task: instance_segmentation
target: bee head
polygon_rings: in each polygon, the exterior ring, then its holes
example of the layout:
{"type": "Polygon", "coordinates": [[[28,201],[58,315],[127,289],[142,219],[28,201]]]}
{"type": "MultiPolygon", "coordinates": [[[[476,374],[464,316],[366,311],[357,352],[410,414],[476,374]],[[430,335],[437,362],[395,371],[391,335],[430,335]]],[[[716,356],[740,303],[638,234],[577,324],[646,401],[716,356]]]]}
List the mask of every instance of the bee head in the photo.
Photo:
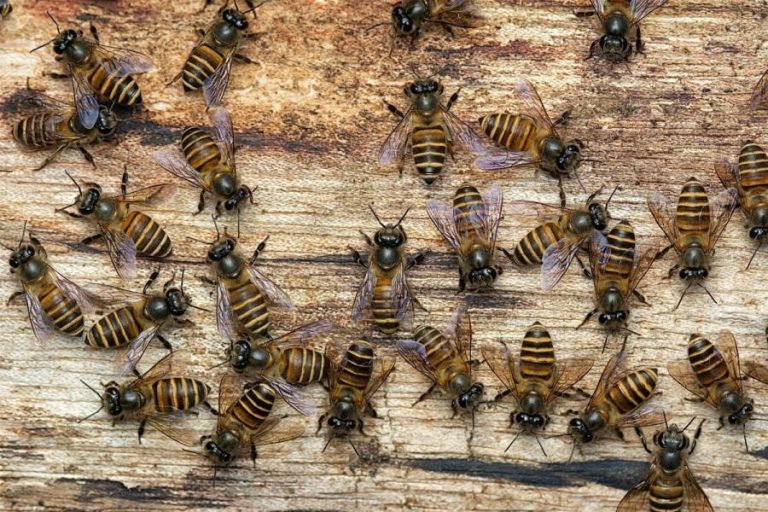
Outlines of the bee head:
{"type": "Polygon", "coordinates": [[[234,370],[241,373],[248,365],[251,354],[251,346],[248,340],[243,339],[234,343],[230,349],[228,358],[234,370]]]}
{"type": "Polygon", "coordinates": [[[380,219],[371,205],[370,208],[374,216],[381,227],[376,233],[374,237],[374,241],[377,245],[385,247],[398,247],[405,243],[407,239],[406,233],[401,226],[401,224],[409,212],[409,209],[403,214],[396,224],[384,224],[380,219]]]}
{"type": "Polygon", "coordinates": [[[543,427],[546,423],[546,419],[543,415],[539,414],[531,414],[520,412],[515,415],[514,418],[515,423],[524,427],[525,428],[538,429],[543,427]]]}
{"type": "Polygon", "coordinates": [[[30,244],[23,244],[13,251],[9,259],[9,263],[12,269],[15,269],[28,262],[35,256],[36,252],[35,247],[30,244]]]}
{"type": "MultiPolygon", "coordinates": [[[[749,420],[754,410],[754,407],[752,403],[746,402],[748,403],[742,403],[741,407],[733,413],[728,416],[728,420],[729,424],[734,425],[740,425],[744,423],[749,420]]],[[[734,393],[730,393],[730,395],[735,395],[739,402],[743,400],[734,393]]],[[[726,400],[729,398],[727,396],[726,400]]],[[[734,398],[734,403],[736,400],[734,398]]]]}
{"type": "Polygon", "coordinates": [[[237,208],[240,203],[245,200],[252,197],[252,191],[246,185],[242,185],[240,188],[228,197],[224,204],[224,206],[227,211],[231,211],[237,208]]]}
{"type": "Polygon", "coordinates": [[[335,434],[345,434],[351,432],[358,426],[357,415],[357,408],[351,398],[346,396],[335,402],[333,409],[333,413],[328,419],[327,424],[335,434]]]}
{"type": "Polygon", "coordinates": [[[224,235],[224,237],[214,242],[213,243],[208,251],[207,258],[209,262],[218,262],[233,252],[238,242],[232,237],[224,235]]]}
{"type": "Polygon", "coordinates": [[[418,31],[418,27],[406,10],[401,4],[397,4],[393,9],[391,14],[393,25],[397,33],[401,35],[413,35],[418,31]]]}
{"type": "Polygon", "coordinates": [[[120,389],[116,384],[111,384],[106,387],[102,398],[104,406],[112,417],[121,415],[123,410],[120,389]]]}
{"type": "Polygon", "coordinates": [[[53,42],[53,48],[54,52],[58,55],[62,55],[70,48],[74,41],[78,38],[78,33],[74,30],[68,29],[64,31],[59,33],[53,42]]]}
{"type": "Polygon", "coordinates": [[[592,225],[596,230],[602,231],[606,229],[607,225],[607,213],[603,205],[597,202],[593,202],[588,205],[588,210],[592,221],[592,225]]]}
{"type": "Polygon", "coordinates": [[[580,152],[580,147],[576,144],[568,144],[557,158],[556,163],[557,169],[562,173],[569,173],[576,168],[581,159],[580,152]]]}
{"type": "Polygon", "coordinates": [[[612,35],[608,34],[601,37],[599,41],[599,45],[603,56],[608,60],[612,62],[618,62],[626,59],[631,52],[631,46],[625,37],[621,35],[612,35]]]}
{"type": "Polygon", "coordinates": [[[113,111],[103,106],[99,109],[99,112],[96,125],[99,133],[105,139],[112,137],[116,131],[117,125],[117,118],[113,111]]]}
{"type": "Polygon", "coordinates": [[[240,12],[238,9],[225,9],[222,13],[222,19],[226,22],[232,25],[239,30],[246,30],[249,25],[244,13],[240,12]]]}
{"type": "Polygon", "coordinates": [[[487,266],[480,268],[476,268],[468,272],[466,279],[470,289],[475,289],[485,288],[492,286],[500,273],[501,275],[501,268],[487,266]]]}
{"type": "Polygon", "coordinates": [[[577,437],[581,442],[585,443],[589,443],[594,440],[594,436],[587,425],[585,421],[578,417],[571,419],[569,423],[568,431],[573,437],[577,437]]]}
{"type": "Polygon", "coordinates": [[[442,93],[443,89],[442,85],[434,79],[426,79],[424,80],[418,80],[411,83],[406,87],[406,94],[410,96],[415,96],[427,94],[438,94],[442,93]]]}

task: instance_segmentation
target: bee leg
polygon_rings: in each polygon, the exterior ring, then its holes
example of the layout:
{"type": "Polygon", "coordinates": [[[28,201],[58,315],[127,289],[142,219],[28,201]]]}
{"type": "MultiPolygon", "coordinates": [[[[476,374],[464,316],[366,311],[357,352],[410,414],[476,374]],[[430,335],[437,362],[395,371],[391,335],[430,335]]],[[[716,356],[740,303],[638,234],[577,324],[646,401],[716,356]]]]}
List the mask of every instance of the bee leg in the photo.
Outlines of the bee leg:
{"type": "Polygon", "coordinates": [[[633,294],[640,303],[646,305],[650,306],[645,297],[642,293],[636,290],[633,290],[633,294]]]}
{"type": "Polygon", "coordinates": [[[589,279],[592,279],[593,277],[590,270],[589,270],[577,255],[576,259],[582,269],[582,271],[585,277],[589,279]]]}
{"type": "Polygon", "coordinates": [[[222,214],[222,208],[221,203],[220,201],[216,203],[215,210],[216,213],[214,217],[218,219],[222,214]]]}
{"type": "Polygon", "coordinates": [[[265,239],[260,243],[254,251],[249,261],[250,264],[253,265],[264,249],[269,238],[268,234],[265,239]]]}
{"type": "Polygon", "coordinates": [[[173,352],[173,350],[172,346],[168,340],[161,335],[157,334],[156,337],[160,342],[169,352],[173,352]]]}
{"type": "Polygon", "coordinates": [[[722,429],[725,425],[722,415],[719,419],[719,425],[717,429],[718,431],[722,429]]]}
{"type": "Polygon", "coordinates": [[[684,397],[684,400],[689,402],[696,403],[700,403],[705,401],[705,399],[697,396],[697,397],[692,398],[690,397],[684,397]]]}
{"type": "Polygon", "coordinates": [[[667,279],[671,279],[675,272],[680,268],[679,265],[676,265],[671,268],[670,269],[666,278],[667,279]]]}
{"type": "Polygon", "coordinates": [[[378,416],[377,412],[370,402],[367,402],[366,405],[365,413],[372,417],[373,418],[378,418],[378,416]]]}
{"type": "Polygon", "coordinates": [[[658,252],[657,253],[654,257],[654,261],[663,258],[666,254],[673,246],[674,245],[670,244],[668,246],[658,252]]]}
{"type": "Polygon", "coordinates": [[[202,212],[205,207],[205,200],[204,193],[205,195],[205,190],[201,190],[197,210],[194,215],[196,215],[202,212]]]}
{"type": "Polygon", "coordinates": [[[644,43],[642,42],[640,25],[638,23],[636,26],[636,52],[640,54],[644,54],[644,43]]]}
{"type": "Polygon", "coordinates": [[[592,42],[590,46],[590,50],[589,55],[583,60],[589,60],[593,58],[598,52],[599,44],[599,39],[596,39],[596,40],[592,42]]]}
{"type": "Polygon", "coordinates": [[[588,9],[580,10],[572,9],[572,13],[577,17],[589,17],[595,15],[596,13],[594,9],[588,9]]]}
{"type": "Polygon", "coordinates": [[[348,246],[348,248],[352,254],[352,256],[354,263],[358,264],[366,268],[368,268],[368,266],[358,251],[354,249],[350,246],[348,246]]]}
{"type": "Polygon", "coordinates": [[[322,414],[319,418],[318,423],[318,427],[316,431],[316,435],[317,434],[321,431],[323,424],[324,421],[327,416],[327,414],[322,414]]]}
{"type": "Polygon", "coordinates": [[[616,428],[615,431],[620,440],[624,441],[622,442],[627,442],[627,440],[625,437],[624,433],[618,428],[616,428]]]}
{"type": "Polygon", "coordinates": [[[204,284],[212,286],[216,286],[218,284],[212,280],[207,276],[198,276],[198,277],[204,284]]]}
{"type": "Polygon", "coordinates": [[[702,427],[706,419],[702,419],[702,420],[699,424],[695,433],[693,437],[691,447],[689,453],[689,455],[693,453],[697,443],[697,441],[700,436],[702,432],[702,427]]]}
{"type": "Polygon", "coordinates": [[[428,389],[428,390],[421,395],[418,400],[415,401],[412,405],[412,407],[424,400],[432,393],[434,392],[436,385],[437,384],[433,382],[433,383],[428,389]]]}
{"type": "Polygon", "coordinates": [[[643,447],[648,454],[652,453],[647,444],[647,442],[643,431],[638,427],[633,428],[640,439],[643,446],[643,447]]]}
{"type": "Polygon", "coordinates": [[[368,246],[373,246],[375,245],[369,236],[361,230],[358,232],[362,235],[366,242],[368,246]]]}
{"type": "Polygon", "coordinates": [[[9,305],[20,296],[24,295],[25,292],[21,291],[16,291],[10,296],[6,303],[7,307],[9,305]]]}
{"type": "Polygon", "coordinates": [[[559,175],[558,178],[558,188],[559,192],[560,204],[561,208],[565,208],[566,206],[566,197],[563,186],[562,179],[559,175]]]}
{"type": "Polygon", "coordinates": [[[256,460],[258,455],[257,452],[255,443],[251,440],[250,447],[250,457],[253,463],[254,467],[256,467],[256,460]]]}
{"type": "Polygon", "coordinates": [[[69,79],[71,75],[54,72],[47,72],[49,73],[44,73],[44,75],[50,77],[48,78],[57,79],[69,79]]]}
{"type": "Polygon", "coordinates": [[[133,370],[134,375],[138,378],[140,379],[142,378],[142,374],[140,373],[136,367],[134,367],[133,370]]]}
{"type": "Polygon", "coordinates": [[[256,63],[252,59],[244,55],[240,54],[235,54],[234,53],[233,58],[243,63],[252,64],[256,63]]]}
{"type": "Polygon", "coordinates": [[[446,110],[449,110],[456,101],[458,99],[459,95],[461,89],[460,88],[455,92],[453,93],[446,104],[446,110]]]}
{"type": "MultiPolygon", "coordinates": [[[[571,113],[571,109],[568,109],[561,114],[560,117],[555,120],[554,125],[557,126],[561,126],[566,127],[570,119],[571,113]]],[[[587,203],[591,202],[591,201],[597,193],[597,192],[591,196],[587,199],[587,203]]]]}
{"type": "Polygon", "coordinates": [[[124,172],[121,179],[121,193],[123,197],[124,198],[125,198],[127,194],[128,181],[128,177],[127,164],[124,168],[124,172]]]}
{"type": "Polygon", "coordinates": [[[412,257],[409,257],[406,266],[406,270],[407,270],[413,267],[421,264],[425,261],[426,257],[426,251],[421,251],[412,257]]]}
{"type": "Polygon", "coordinates": [[[360,434],[364,436],[366,436],[366,435],[363,429],[364,428],[364,424],[363,420],[359,420],[357,429],[360,434]]]}
{"type": "Polygon", "coordinates": [[[80,242],[83,245],[89,245],[103,238],[103,234],[100,233],[87,237],[80,242]]]}
{"type": "Polygon", "coordinates": [[[98,35],[98,31],[96,27],[93,23],[94,22],[90,22],[89,29],[91,34],[97,42],[97,43],[101,43],[98,35]]]}
{"type": "Polygon", "coordinates": [[[459,282],[459,289],[457,293],[458,294],[464,292],[466,288],[466,284],[464,276],[461,271],[461,269],[459,269],[459,277],[460,275],[459,282]]]}
{"type": "Polygon", "coordinates": [[[145,296],[152,285],[158,277],[159,276],[160,268],[157,268],[151,273],[149,278],[146,282],[142,292],[145,296]]]}
{"type": "Polygon", "coordinates": [[[220,416],[220,415],[219,411],[212,406],[208,401],[203,401],[202,404],[207,409],[215,416],[220,416]]]}
{"type": "Polygon", "coordinates": [[[507,396],[511,393],[511,389],[507,389],[503,391],[498,393],[497,393],[493,400],[490,403],[496,402],[501,400],[507,396]]]}
{"type": "Polygon", "coordinates": [[[42,164],[32,171],[37,171],[41,170],[47,166],[57,157],[59,153],[66,149],[71,145],[68,144],[63,144],[58,147],[55,151],[44,160],[42,164]]]}
{"type": "Polygon", "coordinates": [[[166,83],[166,87],[170,86],[171,85],[177,81],[182,77],[183,71],[181,71],[175,75],[170,81],[166,83]]]}
{"type": "Polygon", "coordinates": [[[597,308],[594,309],[588,313],[584,319],[579,325],[576,329],[580,328],[589,321],[594,314],[598,312],[597,308]]]}
{"type": "Polygon", "coordinates": [[[514,419],[516,412],[517,411],[512,411],[509,416],[509,423],[508,428],[512,428],[514,425],[514,419]]]}

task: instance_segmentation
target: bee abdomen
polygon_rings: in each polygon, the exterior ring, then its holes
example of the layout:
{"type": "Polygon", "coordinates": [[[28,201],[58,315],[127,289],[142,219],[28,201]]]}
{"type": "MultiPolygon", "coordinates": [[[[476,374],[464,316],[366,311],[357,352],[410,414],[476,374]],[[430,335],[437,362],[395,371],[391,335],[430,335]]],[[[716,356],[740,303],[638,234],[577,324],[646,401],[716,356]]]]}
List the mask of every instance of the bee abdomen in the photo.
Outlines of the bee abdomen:
{"type": "Polygon", "coordinates": [[[141,333],[140,328],[131,307],[124,307],[109,313],[98,320],[90,329],[86,335],[85,343],[94,348],[113,348],[123,346],[128,344],[136,338],[141,333]]]}
{"type": "Polygon", "coordinates": [[[529,118],[507,113],[486,115],[480,119],[481,126],[486,135],[500,145],[512,151],[528,151],[533,147],[535,140],[535,127],[529,118]]]}
{"type": "Polygon", "coordinates": [[[457,212],[455,216],[456,227],[459,234],[475,237],[478,225],[483,225],[485,217],[485,204],[479,191],[474,186],[466,185],[458,189],[454,197],[453,205],[457,212]]]}
{"type": "Polygon", "coordinates": [[[653,512],[678,512],[682,510],[684,491],[681,480],[676,476],[669,478],[662,478],[658,479],[650,486],[649,499],[650,510],[653,512]]]}
{"type": "Polygon", "coordinates": [[[186,159],[191,166],[200,173],[207,172],[214,169],[219,163],[222,157],[219,147],[212,137],[202,129],[198,128],[188,128],[183,131],[181,142],[182,151],[186,159]]]}
{"type": "Polygon", "coordinates": [[[397,311],[396,305],[392,299],[391,279],[385,276],[380,276],[377,280],[371,303],[371,314],[373,327],[385,334],[393,334],[397,332],[400,323],[396,315],[397,311]]]}
{"type": "Polygon", "coordinates": [[[13,6],[10,2],[6,2],[1,8],[0,6],[0,17],[4,18],[5,17],[9,15],[13,10],[13,6]]]}
{"type": "Polygon", "coordinates": [[[540,322],[535,322],[528,330],[523,340],[520,359],[520,369],[521,375],[525,378],[535,378],[545,380],[551,378],[555,357],[554,349],[551,337],[545,327],[540,322]]]}
{"type": "Polygon", "coordinates": [[[606,396],[607,400],[613,404],[621,414],[627,414],[638,407],[652,396],[658,381],[658,373],[656,369],[648,368],[630,372],[617,382],[607,391],[606,396]]]}
{"type": "Polygon", "coordinates": [[[58,139],[57,135],[58,129],[58,125],[62,120],[61,116],[50,113],[39,113],[22,119],[15,124],[13,130],[13,137],[18,143],[31,148],[45,148],[50,147],[56,144],[58,139]]]}
{"type": "Polygon", "coordinates": [[[78,303],[73,299],[68,296],[59,288],[52,284],[37,296],[43,310],[49,316],[55,328],[68,335],[74,336],[78,336],[82,334],[84,330],[84,320],[82,311],[78,303]]]}
{"type": "Polygon", "coordinates": [[[137,211],[131,211],[126,215],[121,224],[122,230],[132,238],[137,252],[146,256],[157,258],[162,258],[166,257],[171,253],[172,247],[170,238],[160,225],[144,213],[137,211]]]}
{"type": "Polygon", "coordinates": [[[636,240],[634,230],[630,224],[626,222],[621,222],[611,230],[607,236],[607,243],[610,250],[609,257],[605,267],[605,272],[625,278],[631,275],[634,265],[636,240]]]}
{"type": "Polygon", "coordinates": [[[322,381],[326,378],[328,370],[328,365],[326,357],[322,352],[310,349],[294,347],[282,351],[280,358],[280,375],[288,382],[295,385],[306,385],[322,381]]]}
{"type": "Polygon", "coordinates": [[[714,344],[707,339],[697,334],[692,334],[689,339],[688,350],[688,358],[694,373],[702,386],[707,387],[717,382],[727,379],[730,374],[725,360],[720,352],[714,344]]]}
{"type": "Polygon", "coordinates": [[[530,232],[518,243],[513,252],[512,256],[512,260],[516,265],[523,266],[542,263],[543,255],[548,247],[564,236],[563,229],[556,223],[550,221],[540,225],[530,232]]]}
{"type": "Polygon", "coordinates": [[[738,161],[739,173],[739,180],[742,187],[745,191],[755,188],[759,188],[764,189],[768,188],[768,156],[761,146],[749,141],[742,146],[738,161]]]}
{"type": "Polygon", "coordinates": [[[430,326],[418,326],[414,333],[414,339],[425,347],[426,355],[428,362],[435,368],[442,368],[451,362],[451,361],[456,354],[452,346],[444,336],[436,329],[430,326]]]}
{"type": "Polygon", "coordinates": [[[412,135],[412,150],[416,168],[423,180],[428,184],[432,183],[443,169],[448,149],[447,141],[445,131],[441,125],[435,125],[433,126],[415,126],[412,135]]]}
{"type": "Polygon", "coordinates": [[[694,178],[690,178],[685,184],[679,197],[676,214],[676,225],[679,231],[684,232],[692,232],[696,233],[707,232],[710,228],[710,213],[709,202],[706,190],[702,183],[694,178]]]}
{"type": "Polygon", "coordinates": [[[373,370],[373,363],[374,355],[373,346],[367,341],[361,340],[352,343],[346,352],[344,360],[339,369],[338,376],[338,382],[353,389],[364,390],[368,384],[373,370]]]}
{"type": "Polygon", "coordinates": [[[229,296],[232,309],[239,323],[250,333],[254,335],[262,335],[269,329],[269,313],[265,299],[263,295],[257,287],[249,280],[242,284],[228,289],[229,296]]]}
{"type": "Polygon", "coordinates": [[[182,83],[185,91],[189,91],[201,89],[206,79],[211,76],[224,61],[224,56],[215,48],[205,43],[194,47],[183,67],[182,74],[182,83]]]}
{"type": "Polygon", "coordinates": [[[128,74],[122,75],[118,73],[119,66],[112,64],[108,66],[115,69],[110,72],[105,62],[101,62],[93,68],[88,76],[88,80],[92,88],[100,95],[108,100],[122,106],[130,106],[142,103],[141,91],[139,86],[134,77],[128,74]]]}
{"type": "Polygon", "coordinates": [[[239,422],[249,429],[254,430],[258,428],[269,415],[274,405],[276,392],[272,387],[264,383],[257,383],[256,385],[248,389],[238,400],[232,407],[231,413],[239,422]]]}
{"type": "Polygon", "coordinates": [[[182,377],[175,377],[161,379],[152,383],[152,390],[154,394],[155,402],[155,407],[158,412],[171,412],[175,410],[179,410],[184,411],[190,409],[203,402],[207,397],[211,390],[208,385],[198,380],[182,377]]]}

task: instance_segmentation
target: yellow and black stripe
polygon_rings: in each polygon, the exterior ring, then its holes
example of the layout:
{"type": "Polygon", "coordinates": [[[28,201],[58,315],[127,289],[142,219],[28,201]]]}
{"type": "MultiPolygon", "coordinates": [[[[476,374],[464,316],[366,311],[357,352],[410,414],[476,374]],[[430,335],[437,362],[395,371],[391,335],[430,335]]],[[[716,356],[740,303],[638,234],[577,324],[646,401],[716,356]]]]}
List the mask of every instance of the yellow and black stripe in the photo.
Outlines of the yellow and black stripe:
{"type": "Polygon", "coordinates": [[[43,311],[48,315],[56,329],[68,335],[75,336],[83,335],[84,329],[84,320],[82,311],[78,303],[73,299],[68,296],[59,288],[53,284],[49,284],[43,291],[36,295],[41,304],[43,311]]]}
{"type": "Polygon", "coordinates": [[[743,145],[740,152],[738,161],[739,177],[740,184],[746,195],[757,192],[765,192],[768,188],[768,155],[762,147],[751,141],[746,141],[743,145]]]}
{"type": "Polygon", "coordinates": [[[546,328],[539,322],[535,322],[528,330],[523,340],[520,358],[520,373],[523,378],[532,378],[536,379],[547,380],[552,376],[555,360],[555,353],[551,337],[546,328]]]}
{"type": "Polygon", "coordinates": [[[322,352],[305,348],[294,347],[282,351],[280,355],[279,373],[285,380],[294,385],[306,385],[322,381],[326,379],[328,370],[328,365],[326,357],[322,352]]]}
{"type": "Polygon", "coordinates": [[[269,316],[269,312],[265,298],[259,289],[248,278],[241,283],[227,288],[232,309],[240,325],[251,334],[257,336],[266,334],[270,326],[269,316]]]}
{"type": "Polygon", "coordinates": [[[607,244],[610,250],[609,256],[604,269],[604,275],[619,279],[628,279],[632,272],[634,267],[636,240],[634,230],[630,223],[626,221],[622,221],[610,230],[607,236],[607,244]]]}
{"type": "Polygon", "coordinates": [[[532,119],[528,117],[506,113],[493,114],[480,118],[481,127],[488,137],[500,145],[512,151],[532,151],[536,142],[536,127],[532,119]]]}
{"type": "Polygon", "coordinates": [[[688,356],[693,372],[701,386],[707,388],[714,384],[728,379],[730,375],[726,361],[718,349],[712,342],[698,334],[692,334],[689,339],[688,348],[688,356]]]}
{"type": "Polygon", "coordinates": [[[422,119],[414,115],[412,137],[412,150],[416,169],[425,183],[430,184],[434,182],[443,169],[448,151],[447,136],[440,116],[434,116],[422,119]]]}
{"type": "Polygon", "coordinates": [[[188,128],[183,131],[181,142],[182,151],[188,163],[201,174],[211,171],[219,164],[222,158],[221,151],[215,140],[206,132],[199,128],[188,128]]]}
{"type": "Polygon", "coordinates": [[[159,224],[152,219],[147,215],[138,211],[131,211],[126,215],[121,223],[121,230],[133,239],[137,253],[154,258],[163,258],[169,256],[172,250],[172,246],[171,241],[167,233],[161,228],[159,224]]]}
{"type": "Polygon", "coordinates": [[[706,189],[702,183],[695,178],[691,177],[684,185],[678,201],[676,216],[676,226],[681,235],[708,233],[710,226],[710,213],[709,202],[706,189]]]}
{"type": "Polygon", "coordinates": [[[87,80],[95,92],[106,100],[105,103],[115,102],[119,106],[130,106],[137,105],[142,103],[142,96],[140,88],[134,77],[128,74],[119,75],[119,66],[109,65],[110,68],[115,68],[110,72],[107,68],[107,60],[97,60],[95,64],[87,72],[87,80]]]}
{"type": "Polygon", "coordinates": [[[620,414],[626,414],[634,410],[653,395],[658,381],[658,371],[655,369],[643,369],[630,372],[609,388],[606,393],[606,400],[614,405],[620,414]]]}
{"type": "Polygon", "coordinates": [[[451,364],[454,359],[458,356],[458,352],[454,348],[452,344],[436,329],[430,326],[420,326],[415,329],[414,335],[415,341],[423,345],[426,351],[426,357],[432,367],[436,369],[441,369],[451,364]]]}
{"type": "Polygon", "coordinates": [[[651,512],[679,512],[682,510],[684,495],[683,483],[677,473],[667,474],[657,471],[658,478],[651,484],[649,492],[649,503],[651,512]]]}
{"type": "Polygon", "coordinates": [[[371,320],[374,328],[383,333],[390,335],[396,333],[400,326],[400,322],[396,316],[397,312],[397,304],[392,300],[392,281],[390,275],[379,275],[377,279],[371,302],[371,320]]]}
{"type": "Polygon", "coordinates": [[[182,69],[182,80],[184,91],[191,91],[201,89],[206,79],[213,75],[217,68],[223,64],[224,60],[223,54],[218,50],[205,42],[193,48],[182,69]]]}
{"type": "Polygon", "coordinates": [[[476,187],[469,185],[465,185],[458,189],[454,197],[453,206],[457,211],[454,217],[457,231],[461,239],[472,240],[481,236],[477,227],[484,226],[486,217],[485,204],[480,193],[476,187]]]}
{"type": "Polygon", "coordinates": [[[0,18],[4,18],[8,16],[13,11],[13,7],[10,0],[8,0],[1,6],[0,7],[0,18]]]}
{"type": "Polygon", "coordinates": [[[247,390],[232,407],[231,412],[232,416],[244,426],[249,429],[256,430],[266,419],[272,410],[275,400],[276,392],[272,387],[265,383],[260,382],[247,390]]]}
{"type": "Polygon", "coordinates": [[[337,371],[336,379],[339,385],[358,390],[364,390],[367,386],[373,373],[374,352],[372,344],[364,340],[360,340],[352,343],[347,350],[344,358],[337,371]]]}
{"type": "Polygon", "coordinates": [[[141,332],[139,324],[136,318],[132,307],[127,306],[111,312],[95,322],[86,334],[85,343],[90,346],[96,348],[111,348],[120,347],[128,344],[138,337],[141,332]]]}
{"type": "Polygon", "coordinates": [[[542,263],[543,256],[548,247],[566,235],[560,225],[554,222],[546,222],[537,227],[524,236],[516,246],[511,256],[512,262],[519,266],[538,264],[542,263]]]}
{"type": "Polygon", "coordinates": [[[174,377],[170,378],[163,378],[152,383],[152,390],[155,400],[155,408],[157,412],[171,412],[175,410],[185,411],[194,407],[205,401],[211,390],[208,385],[198,380],[184,377],[174,377]]]}
{"type": "Polygon", "coordinates": [[[43,112],[23,118],[14,125],[13,134],[14,139],[19,143],[30,148],[46,148],[57,145],[59,141],[59,124],[68,122],[61,115],[43,112]]]}

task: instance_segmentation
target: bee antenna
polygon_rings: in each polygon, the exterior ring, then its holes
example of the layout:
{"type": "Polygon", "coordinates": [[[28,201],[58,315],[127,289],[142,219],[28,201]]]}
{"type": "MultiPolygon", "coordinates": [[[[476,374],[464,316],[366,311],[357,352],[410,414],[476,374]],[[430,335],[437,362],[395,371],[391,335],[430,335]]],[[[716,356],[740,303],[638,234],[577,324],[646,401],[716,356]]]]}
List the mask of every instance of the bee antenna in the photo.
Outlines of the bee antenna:
{"type": "Polygon", "coordinates": [[[59,25],[55,19],[50,13],[49,11],[46,11],[47,16],[50,18],[56,27],[57,31],[57,33],[61,33],[59,25]]]}
{"type": "Polygon", "coordinates": [[[576,447],[576,443],[572,438],[572,449],[569,456],[568,461],[569,465],[571,463],[576,447]]]}
{"type": "Polygon", "coordinates": [[[416,79],[420,81],[423,80],[423,79],[418,72],[415,64],[411,64],[410,69],[411,73],[415,76],[416,79]]]}
{"type": "Polygon", "coordinates": [[[541,449],[541,450],[545,457],[549,457],[548,456],[540,440],[538,435],[536,435],[534,436],[537,442],[541,449]]]}
{"type": "Polygon", "coordinates": [[[610,195],[604,206],[604,210],[610,219],[610,215],[608,212],[608,207],[616,191],[620,190],[620,186],[616,185],[614,189],[610,195]]]}
{"type": "Polygon", "coordinates": [[[372,25],[365,29],[366,32],[371,31],[369,30],[382,26],[391,24],[390,23],[388,20],[387,22],[383,22],[372,25]]]}
{"type": "Polygon", "coordinates": [[[673,310],[674,312],[679,307],[684,297],[693,283],[694,282],[690,282],[686,287],[682,294],[681,294],[680,298],[678,302],[673,310]]]}
{"type": "Polygon", "coordinates": [[[186,238],[193,241],[207,245],[209,245],[212,243],[210,242],[198,239],[193,237],[187,236],[186,238]]]}
{"type": "Polygon", "coordinates": [[[357,448],[353,442],[352,441],[351,437],[348,436],[347,438],[349,443],[352,447],[358,458],[360,458],[360,454],[357,448]]]}
{"type": "Polygon", "coordinates": [[[401,226],[400,225],[406,217],[410,210],[410,208],[408,208],[401,217],[395,225],[395,227],[401,226]]]}
{"type": "Polygon", "coordinates": [[[718,304],[716,300],[706,287],[700,283],[696,283],[697,285],[698,286],[704,290],[710,298],[715,304],[718,304]]]}
{"type": "Polygon", "coordinates": [[[748,270],[751,264],[757,253],[762,245],[762,243],[758,243],[745,269],[746,270],[748,270]]]}
{"type": "MultiPolygon", "coordinates": [[[[635,331],[629,329],[625,327],[623,327],[623,330],[630,334],[633,334],[639,337],[641,337],[643,336],[639,333],[635,331]]],[[[627,336],[628,338],[628,335],[627,336]]]]}
{"type": "Polygon", "coordinates": [[[241,13],[244,14],[244,15],[255,11],[256,9],[261,7],[267,3],[268,3],[272,0],[266,0],[257,5],[254,5],[248,10],[241,13]]]}
{"type": "Polygon", "coordinates": [[[375,218],[382,228],[386,227],[384,223],[382,222],[377,214],[374,209],[372,204],[369,204],[369,208],[373,214],[375,218]]]}
{"type": "MultiPolygon", "coordinates": [[[[604,353],[607,346],[607,343],[610,332],[608,332],[605,337],[604,342],[601,353],[604,353]]],[[[626,342],[626,337],[625,340],[626,342]]]]}
{"type": "Polygon", "coordinates": [[[331,435],[328,440],[324,446],[324,447],[321,453],[324,453],[333,439],[333,435],[331,435]]]}
{"type": "Polygon", "coordinates": [[[576,169],[574,168],[572,172],[578,183],[582,191],[582,192],[586,193],[586,189],[576,169]]]}
{"type": "Polygon", "coordinates": [[[50,40],[39,46],[34,48],[35,49],[30,50],[30,53],[32,53],[50,44],[55,41],[56,38],[54,38],[50,40]]]}
{"type": "Polygon", "coordinates": [[[25,220],[23,224],[22,233],[17,247],[17,251],[20,248],[24,238],[26,232],[27,222],[29,221],[25,220]]]}
{"type": "Polygon", "coordinates": [[[208,368],[208,370],[212,370],[219,367],[223,366],[229,363],[231,359],[231,357],[230,353],[228,353],[227,358],[222,362],[212,366],[208,368]]]}
{"type": "Polygon", "coordinates": [[[514,437],[510,443],[509,443],[504,452],[505,453],[507,452],[516,441],[520,435],[520,432],[518,432],[514,437]]]}
{"type": "Polygon", "coordinates": [[[180,288],[182,291],[183,293],[184,283],[185,269],[186,268],[182,267],[181,271],[180,288]]]}
{"type": "Polygon", "coordinates": [[[102,399],[102,395],[95,389],[86,382],[80,378],[81,383],[82,383],[89,389],[94,392],[101,402],[101,406],[97,410],[90,414],[78,420],[78,424],[79,423],[88,419],[92,417],[102,410],[104,406],[104,403],[102,399]]]}
{"type": "MultiPolygon", "coordinates": [[[[682,430],[681,432],[685,432],[690,425],[695,421],[696,417],[692,417],[682,430]]],[[[668,430],[668,427],[666,419],[666,415],[664,413],[665,424],[665,426],[668,430]]]]}

